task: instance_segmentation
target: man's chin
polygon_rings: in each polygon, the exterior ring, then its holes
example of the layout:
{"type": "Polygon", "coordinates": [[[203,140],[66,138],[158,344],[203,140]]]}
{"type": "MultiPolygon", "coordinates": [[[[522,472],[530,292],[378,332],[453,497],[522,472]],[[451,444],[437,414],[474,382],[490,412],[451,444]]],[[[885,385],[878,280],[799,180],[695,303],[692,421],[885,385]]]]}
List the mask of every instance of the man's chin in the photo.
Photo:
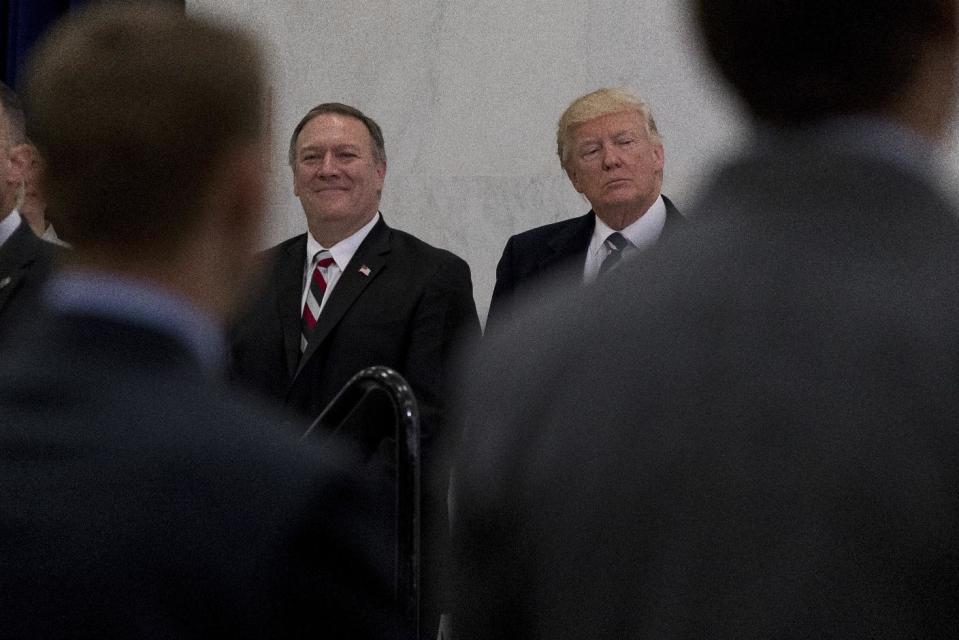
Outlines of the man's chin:
{"type": "Polygon", "coordinates": [[[621,193],[616,193],[606,194],[606,195],[599,204],[604,207],[621,207],[633,205],[641,201],[634,192],[625,190],[621,193]]]}
{"type": "Polygon", "coordinates": [[[309,202],[311,211],[315,212],[316,217],[321,218],[340,218],[348,216],[353,207],[349,199],[342,196],[330,197],[314,198],[309,202]]]}

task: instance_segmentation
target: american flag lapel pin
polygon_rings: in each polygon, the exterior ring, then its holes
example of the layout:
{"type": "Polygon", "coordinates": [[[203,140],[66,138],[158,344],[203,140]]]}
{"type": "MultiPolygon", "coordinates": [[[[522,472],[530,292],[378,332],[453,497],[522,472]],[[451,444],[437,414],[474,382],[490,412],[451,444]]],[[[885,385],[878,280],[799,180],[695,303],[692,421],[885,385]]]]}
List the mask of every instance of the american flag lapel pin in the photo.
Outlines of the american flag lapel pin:
{"type": "Polygon", "coordinates": [[[364,276],[368,277],[370,275],[371,271],[371,269],[365,264],[359,268],[359,272],[364,276]]]}

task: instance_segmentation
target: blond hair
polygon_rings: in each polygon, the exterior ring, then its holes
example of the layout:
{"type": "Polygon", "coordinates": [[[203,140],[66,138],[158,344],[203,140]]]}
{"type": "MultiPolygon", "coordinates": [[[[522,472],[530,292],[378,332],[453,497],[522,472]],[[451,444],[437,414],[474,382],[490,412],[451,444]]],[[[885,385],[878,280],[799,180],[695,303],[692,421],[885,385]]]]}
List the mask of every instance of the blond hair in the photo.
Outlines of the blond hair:
{"type": "Polygon", "coordinates": [[[602,88],[577,98],[569,105],[560,118],[557,128],[557,151],[562,167],[566,168],[570,152],[570,146],[573,130],[586,122],[605,115],[629,111],[636,111],[646,123],[647,133],[652,142],[661,144],[662,140],[648,105],[636,96],[621,88],[602,88]]]}

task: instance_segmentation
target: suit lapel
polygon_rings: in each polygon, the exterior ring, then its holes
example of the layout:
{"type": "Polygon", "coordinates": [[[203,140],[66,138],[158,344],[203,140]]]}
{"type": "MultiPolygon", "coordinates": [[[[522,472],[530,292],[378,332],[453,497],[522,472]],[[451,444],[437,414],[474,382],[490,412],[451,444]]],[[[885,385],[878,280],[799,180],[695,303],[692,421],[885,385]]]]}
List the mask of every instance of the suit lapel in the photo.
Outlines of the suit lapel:
{"type": "Polygon", "coordinates": [[[0,248],[0,312],[5,307],[13,292],[19,285],[25,274],[37,259],[40,252],[42,241],[36,237],[25,222],[21,222],[15,231],[0,248]]]}
{"type": "Polygon", "coordinates": [[[587,252],[595,224],[595,214],[591,211],[585,215],[571,220],[569,225],[564,225],[547,243],[552,252],[540,261],[539,271],[543,273],[549,272],[554,273],[561,279],[582,284],[584,266],[587,252]]]}
{"type": "Polygon", "coordinates": [[[292,379],[300,360],[301,318],[302,311],[300,307],[302,294],[304,267],[305,269],[307,238],[305,234],[289,245],[280,258],[275,274],[276,301],[282,329],[288,376],[292,379]]]}
{"type": "Polygon", "coordinates": [[[340,322],[359,296],[378,276],[386,266],[386,256],[390,250],[390,230],[381,217],[359,247],[349,263],[343,271],[321,312],[314,332],[293,377],[294,381],[318,348],[340,322]]]}

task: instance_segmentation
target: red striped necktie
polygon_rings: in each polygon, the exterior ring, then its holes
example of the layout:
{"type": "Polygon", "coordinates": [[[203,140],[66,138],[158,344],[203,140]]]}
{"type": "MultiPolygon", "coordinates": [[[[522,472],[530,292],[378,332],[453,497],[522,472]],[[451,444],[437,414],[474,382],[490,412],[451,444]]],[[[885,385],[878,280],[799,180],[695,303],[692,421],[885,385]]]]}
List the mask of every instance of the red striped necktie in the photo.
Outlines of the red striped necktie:
{"type": "Polygon", "coordinates": [[[316,325],[319,316],[321,304],[328,285],[325,276],[325,272],[334,261],[329,250],[318,251],[314,257],[313,262],[314,266],[311,273],[310,281],[302,313],[301,352],[305,351],[307,345],[316,325]]]}

